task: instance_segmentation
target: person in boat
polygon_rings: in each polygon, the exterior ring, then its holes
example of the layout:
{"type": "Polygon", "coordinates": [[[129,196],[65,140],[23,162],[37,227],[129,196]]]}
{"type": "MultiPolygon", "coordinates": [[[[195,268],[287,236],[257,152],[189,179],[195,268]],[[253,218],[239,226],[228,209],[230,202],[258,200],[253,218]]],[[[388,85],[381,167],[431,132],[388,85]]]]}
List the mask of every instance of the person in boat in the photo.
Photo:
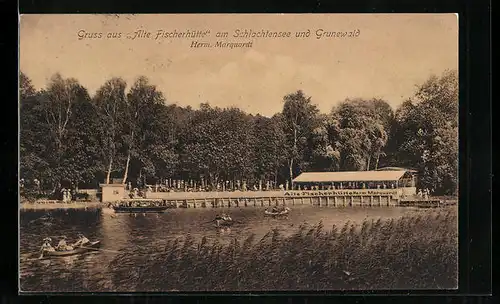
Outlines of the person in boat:
{"type": "Polygon", "coordinates": [[[72,246],[75,248],[80,246],[84,246],[90,243],[89,239],[85,237],[82,233],[79,233],[78,235],[78,239],[76,243],[72,246]]]}
{"type": "Polygon", "coordinates": [[[228,214],[224,213],[221,214],[223,215],[216,215],[215,220],[218,227],[222,222],[228,222],[232,221],[232,219],[228,214]]]}
{"type": "Polygon", "coordinates": [[[277,207],[279,206],[273,206],[272,210],[271,211],[271,212],[276,213],[280,212],[279,208],[277,207]]]}
{"type": "Polygon", "coordinates": [[[42,256],[44,252],[51,252],[55,251],[55,249],[51,244],[52,239],[49,237],[43,239],[43,243],[41,247],[40,251],[42,254],[42,256]]]}
{"type": "Polygon", "coordinates": [[[56,250],[59,251],[68,251],[73,250],[73,247],[68,245],[67,246],[66,239],[67,239],[66,236],[62,236],[62,237],[57,246],[56,245],[56,250]]]}

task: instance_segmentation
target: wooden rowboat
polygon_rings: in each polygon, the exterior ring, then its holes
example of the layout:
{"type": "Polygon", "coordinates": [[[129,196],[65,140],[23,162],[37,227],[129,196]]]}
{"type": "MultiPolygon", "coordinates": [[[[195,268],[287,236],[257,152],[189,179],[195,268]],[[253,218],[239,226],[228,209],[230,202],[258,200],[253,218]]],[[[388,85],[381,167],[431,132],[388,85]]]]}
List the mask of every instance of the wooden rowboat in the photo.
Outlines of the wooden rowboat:
{"type": "Polygon", "coordinates": [[[288,215],[289,211],[290,210],[286,210],[278,212],[273,212],[266,210],[265,213],[266,216],[271,216],[275,217],[280,216],[284,216],[288,215]]]}
{"type": "Polygon", "coordinates": [[[96,241],[94,242],[89,242],[91,243],[84,246],[78,247],[77,247],[72,250],[64,251],[47,251],[43,252],[43,256],[49,257],[47,256],[59,257],[70,256],[83,253],[90,251],[98,250],[98,248],[100,245],[100,241],[96,241]]]}
{"type": "Polygon", "coordinates": [[[215,219],[216,226],[219,227],[227,227],[233,225],[233,223],[234,223],[232,219],[227,220],[219,219],[215,219]]]}

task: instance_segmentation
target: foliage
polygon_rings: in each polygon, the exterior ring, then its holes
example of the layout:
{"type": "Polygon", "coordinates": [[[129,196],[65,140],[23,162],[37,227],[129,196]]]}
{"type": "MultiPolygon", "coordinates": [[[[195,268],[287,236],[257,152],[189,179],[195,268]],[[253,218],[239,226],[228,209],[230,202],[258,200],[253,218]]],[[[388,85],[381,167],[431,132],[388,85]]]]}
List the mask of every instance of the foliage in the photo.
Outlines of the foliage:
{"type": "Polygon", "coordinates": [[[261,240],[255,241],[253,235],[242,241],[235,239],[228,244],[210,243],[204,238],[197,244],[189,235],[184,238],[170,241],[162,248],[147,248],[133,255],[126,252],[116,257],[109,266],[117,270],[111,281],[117,290],[154,291],[230,291],[297,290],[430,289],[457,288],[458,241],[456,209],[448,210],[432,211],[423,215],[408,215],[396,220],[366,220],[359,226],[349,223],[326,231],[321,223],[311,227],[302,225],[292,236],[285,236],[278,230],[269,231],[261,240]],[[160,277],[168,280],[156,280],[160,277]]]}
{"type": "Polygon", "coordinates": [[[311,98],[306,96],[303,91],[300,90],[294,93],[284,96],[283,100],[284,104],[282,114],[282,121],[286,142],[284,151],[287,156],[287,162],[289,169],[289,177],[290,181],[300,172],[308,169],[311,159],[311,151],[314,147],[310,143],[314,130],[320,126],[318,115],[319,111],[316,105],[313,104],[311,98]]]}
{"type": "Polygon", "coordinates": [[[397,150],[397,161],[402,164],[414,166],[420,173],[419,183],[421,187],[428,188],[443,194],[456,194],[458,182],[458,76],[456,71],[447,71],[440,77],[432,76],[423,84],[419,87],[413,98],[403,103],[396,113],[397,124],[396,133],[393,137],[394,145],[397,150]]]}
{"type": "Polygon", "coordinates": [[[352,171],[377,169],[380,156],[384,153],[382,151],[386,144],[388,139],[388,129],[391,125],[393,113],[391,108],[385,101],[377,99],[368,100],[358,99],[347,99],[334,109],[332,112],[333,121],[329,131],[333,133],[334,143],[340,156],[339,165],[342,170],[348,170],[352,171]]]}
{"type": "Polygon", "coordinates": [[[26,74],[20,73],[20,138],[21,176],[30,188],[36,179],[41,182],[41,188],[56,191],[58,187],[76,186],[95,187],[100,183],[115,177],[134,184],[154,183],[169,179],[204,180],[213,186],[222,181],[246,181],[250,183],[265,180],[281,184],[305,171],[328,171],[373,170],[383,166],[409,167],[419,171],[419,186],[433,190],[435,194],[452,195],[456,193],[458,176],[458,79],[456,71],[447,71],[440,76],[432,76],[417,88],[415,94],[394,111],[385,100],[377,99],[346,98],[327,114],[321,114],[309,95],[300,90],[283,96],[283,110],[272,117],[250,115],[236,108],[217,108],[205,103],[196,110],[169,104],[162,93],[145,77],[139,77],[127,90],[127,84],[122,78],[112,78],[105,82],[91,98],[86,90],[75,79],[54,75],[45,89],[37,91],[26,74]]]}

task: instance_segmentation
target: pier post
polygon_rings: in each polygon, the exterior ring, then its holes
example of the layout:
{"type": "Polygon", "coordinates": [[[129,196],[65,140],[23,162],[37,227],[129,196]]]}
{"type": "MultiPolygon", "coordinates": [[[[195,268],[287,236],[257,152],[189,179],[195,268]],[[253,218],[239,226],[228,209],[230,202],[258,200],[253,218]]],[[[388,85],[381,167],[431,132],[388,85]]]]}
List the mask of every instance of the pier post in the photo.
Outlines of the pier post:
{"type": "Polygon", "coordinates": [[[370,206],[374,205],[373,204],[373,196],[370,196],[370,206]]]}
{"type": "Polygon", "coordinates": [[[334,206],[337,206],[337,197],[336,196],[332,197],[334,198],[334,206]]]}
{"type": "Polygon", "coordinates": [[[364,201],[363,196],[360,196],[360,205],[363,206],[364,206],[364,201]]]}
{"type": "Polygon", "coordinates": [[[382,206],[382,196],[379,196],[379,205],[382,206]]]}
{"type": "Polygon", "coordinates": [[[353,206],[353,196],[350,196],[350,206],[353,206]]]}
{"type": "Polygon", "coordinates": [[[304,204],[304,198],[303,200],[302,196],[300,200],[302,205],[304,204]]]}

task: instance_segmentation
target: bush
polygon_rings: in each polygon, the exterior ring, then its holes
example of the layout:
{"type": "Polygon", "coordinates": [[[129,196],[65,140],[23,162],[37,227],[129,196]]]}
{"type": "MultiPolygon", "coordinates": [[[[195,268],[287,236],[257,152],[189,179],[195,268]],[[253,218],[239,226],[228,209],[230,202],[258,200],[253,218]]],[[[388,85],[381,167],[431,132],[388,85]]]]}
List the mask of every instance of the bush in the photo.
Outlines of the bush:
{"type": "Polygon", "coordinates": [[[125,253],[117,257],[109,266],[117,269],[112,279],[114,286],[119,290],[154,291],[254,291],[277,290],[340,290],[385,289],[440,289],[457,287],[458,236],[456,211],[439,210],[416,216],[406,216],[396,220],[378,221],[368,220],[359,225],[347,223],[342,227],[334,227],[327,231],[321,223],[314,226],[302,226],[291,236],[285,237],[277,230],[271,231],[258,241],[254,241],[254,235],[241,242],[235,239],[230,244],[210,243],[204,238],[198,244],[189,236],[169,242],[164,248],[144,250],[138,254],[125,253]]]}

